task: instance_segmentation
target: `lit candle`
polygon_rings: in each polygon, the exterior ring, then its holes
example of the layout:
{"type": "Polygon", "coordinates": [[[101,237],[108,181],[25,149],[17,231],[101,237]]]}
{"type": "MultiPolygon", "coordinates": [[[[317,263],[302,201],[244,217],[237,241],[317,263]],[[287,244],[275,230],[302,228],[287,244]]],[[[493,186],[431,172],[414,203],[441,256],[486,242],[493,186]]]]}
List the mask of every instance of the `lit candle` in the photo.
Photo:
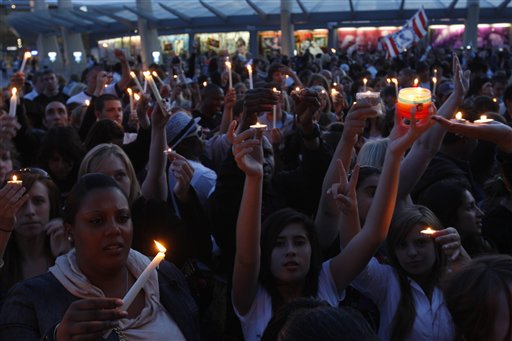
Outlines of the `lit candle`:
{"type": "Polygon", "coordinates": [[[419,79],[417,78],[415,78],[414,81],[414,87],[418,87],[419,83],[419,79]]]}
{"type": "Polygon", "coordinates": [[[487,117],[487,115],[482,115],[481,114],[480,119],[474,121],[474,123],[479,124],[486,124],[491,122],[494,121],[494,120],[487,117]]]}
{"type": "Polygon", "coordinates": [[[229,87],[230,88],[232,88],[232,75],[231,66],[231,62],[227,61],[226,60],[225,64],[228,70],[229,87]]]}
{"type": "Polygon", "coordinates": [[[133,113],[133,92],[131,88],[127,88],[127,91],[129,95],[130,114],[133,113]]]}
{"type": "Polygon", "coordinates": [[[251,65],[247,65],[247,67],[249,78],[249,89],[253,89],[253,82],[252,67],[251,65]]]}
{"type": "Polygon", "coordinates": [[[141,97],[140,96],[138,93],[134,93],[134,99],[135,101],[139,101],[141,97]]]}
{"type": "Polygon", "coordinates": [[[367,78],[363,78],[364,87],[363,88],[364,93],[366,91],[367,81],[368,81],[367,78]]]}
{"type": "Polygon", "coordinates": [[[380,97],[380,92],[375,92],[368,91],[364,92],[360,92],[356,93],[356,100],[357,102],[361,102],[367,104],[371,106],[373,110],[376,110],[379,116],[383,116],[383,115],[380,97]]]}
{"type": "Polygon", "coordinates": [[[467,121],[467,120],[463,118],[463,113],[460,111],[455,114],[455,118],[454,120],[459,123],[466,123],[467,121]]]}
{"type": "Polygon", "coordinates": [[[164,84],[161,78],[159,77],[157,72],[155,71],[153,71],[152,74],[153,77],[156,78],[161,85],[164,86],[164,84]]]}
{"type": "Polygon", "coordinates": [[[391,79],[389,78],[387,78],[387,81],[386,79],[388,86],[391,85],[391,79]]]}
{"type": "Polygon", "coordinates": [[[497,103],[497,98],[492,98],[492,101],[495,103],[497,103]]]}
{"type": "Polygon", "coordinates": [[[260,124],[257,120],[256,124],[250,126],[250,128],[257,129],[261,129],[263,130],[267,128],[267,125],[263,124],[260,124]]]}
{"type": "Polygon", "coordinates": [[[336,53],[336,49],[335,48],[331,48],[331,51],[334,55],[336,53]]]}
{"type": "Polygon", "coordinates": [[[203,87],[206,87],[208,84],[205,80],[203,83],[203,87]]]}
{"type": "Polygon", "coordinates": [[[430,226],[425,229],[420,231],[420,233],[428,235],[432,235],[437,232],[435,231],[437,230],[432,229],[430,226]]]}
{"type": "Polygon", "coordinates": [[[23,61],[22,62],[21,66],[19,70],[19,72],[24,72],[24,69],[26,65],[27,60],[31,57],[31,53],[27,51],[27,52],[24,53],[23,61]]]}
{"type": "Polygon", "coordinates": [[[391,80],[395,87],[396,96],[398,99],[398,82],[397,78],[392,78],[391,80]]]}
{"type": "MultiPolygon", "coordinates": [[[[277,118],[277,105],[273,105],[273,128],[276,128],[277,118]]],[[[275,87],[271,90],[273,90],[273,92],[278,94],[280,93],[275,87]]]]}
{"type": "Polygon", "coordinates": [[[331,97],[333,102],[334,102],[337,95],[339,93],[336,89],[332,88],[331,91],[331,97]]]}
{"type": "Polygon", "coordinates": [[[7,181],[7,183],[13,184],[22,185],[22,181],[21,180],[17,180],[17,176],[15,175],[13,175],[11,180],[7,181]]]}
{"type": "Polygon", "coordinates": [[[432,78],[433,86],[432,92],[434,95],[435,97],[436,91],[437,78],[435,77],[432,78]]]}
{"type": "Polygon", "coordinates": [[[337,83],[335,81],[332,85],[333,87],[337,87],[337,83]]]}
{"type": "Polygon", "coordinates": [[[11,91],[12,93],[10,100],[9,111],[8,115],[11,117],[15,117],[16,115],[17,102],[18,102],[17,90],[14,86],[11,91]]]}
{"type": "Polygon", "coordinates": [[[86,99],[84,102],[85,106],[87,106],[87,108],[90,104],[90,100],[86,99]]]}
{"type": "Polygon", "coordinates": [[[173,151],[171,148],[167,148],[169,149],[164,150],[164,154],[167,155],[171,154],[173,151]]]}
{"type": "Polygon", "coordinates": [[[126,294],[123,299],[123,304],[121,308],[122,311],[127,311],[130,306],[140,291],[142,289],[152,273],[164,259],[166,250],[165,247],[156,241],[154,241],[158,249],[158,253],[151,262],[144,270],[133,285],[126,294]]]}
{"type": "Polygon", "coordinates": [[[142,91],[143,93],[147,93],[147,86],[148,82],[146,78],[144,80],[144,86],[142,91]]]}
{"type": "Polygon", "coordinates": [[[140,92],[145,92],[142,87],[141,84],[136,75],[135,72],[131,71],[130,70],[130,75],[134,80],[136,85],[139,89],[140,92]]]}
{"type": "Polygon", "coordinates": [[[425,118],[430,114],[430,108],[432,104],[431,99],[431,93],[429,89],[418,87],[413,87],[411,88],[405,88],[400,90],[398,98],[397,110],[399,115],[404,118],[410,119],[411,115],[410,113],[412,108],[416,108],[415,117],[418,120],[425,118]]]}

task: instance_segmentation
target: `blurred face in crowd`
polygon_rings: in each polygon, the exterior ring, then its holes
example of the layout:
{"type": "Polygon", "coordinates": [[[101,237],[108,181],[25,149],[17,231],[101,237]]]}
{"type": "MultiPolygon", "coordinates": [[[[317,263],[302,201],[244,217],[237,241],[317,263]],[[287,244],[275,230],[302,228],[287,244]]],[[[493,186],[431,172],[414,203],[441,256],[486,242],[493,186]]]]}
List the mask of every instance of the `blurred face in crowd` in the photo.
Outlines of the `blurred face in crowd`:
{"type": "Polygon", "coordinates": [[[50,220],[50,201],[48,188],[41,181],[35,181],[28,193],[29,197],[28,201],[20,208],[16,215],[15,231],[17,234],[27,238],[36,237],[44,233],[44,228],[50,220]]]}
{"type": "Polygon", "coordinates": [[[436,261],[436,253],[434,241],[429,235],[423,234],[419,232],[427,227],[419,225],[411,229],[404,240],[400,241],[395,248],[395,253],[400,265],[406,273],[414,279],[419,282],[429,276],[433,269],[436,261]]]}
{"type": "Polygon", "coordinates": [[[457,226],[455,226],[459,232],[462,238],[469,236],[477,236],[481,234],[482,221],[484,214],[476,204],[475,199],[469,191],[465,190],[464,193],[462,203],[457,210],[457,226]]]}
{"type": "Polygon", "coordinates": [[[109,119],[119,124],[120,125],[122,125],[122,119],[123,115],[121,103],[119,100],[107,100],[104,104],[103,110],[98,114],[98,118],[101,119],[109,119]]]}
{"type": "Polygon", "coordinates": [[[76,214],[72,225],[67,227],[74,241],[78,265],[84,274],[103,274],[118,270],[126,264],[126,260],[131,246],[133,230],[128,200],[117,187],[94,189],[87,193],[79,209],[76,214]]]}
{"type": "Polygon", "coordinates": [[[69,120],[66,107],[62,102],[55,101],[48,104],[45,110],[45,114],[43,122],[48,129],[55,127],[63,127],[69,125],[69,120]]]}
{"type": "Polygon", "coordinates": [[[73,168],[73,162],[63,157],[58,153],[54,152],[52,156],[48,161],[48,169],[51,174],[53,179],[58,180],[65,180],[70,174],[73,168]]]}
{"type": "Polygon", "coordinates": [[[54,73],[50,73],[48,74],[44,74],[43,76],[43,80],[46,92],[54,92],[58,90],[58,81],[57,77],[54,73]]]}
{"type": "Polygon", "coordinates": [[[495,96],[494,91],[494,89],[491,82],[485,82],[480,91],[480,94],[486,96],[490,97],[494,97],[495,96]]]}
{"type": "Polygon", "coordinates": [[[370,176],[363,180],[356,190],[357,202],[358,206],[358,210],[361,223],[364,223],[373,200],[375,194],[379,179],[379,175],[375,174],[370,176]]]}
{"type": "Polygon", "coordinates": [[[91,169],[91,172],[97,172],[102,173],[111,177],[116,181],[118,185],[128,197],[130,194],[131,179],[129,177],[128,172],[125,165],[121,159],[117,156],[113,154],[110,154],[97,164],[95,169],[91,169]]]}
{"type": "Polygon", "coordinates": [[[212,114],[217,113],[221,111],[224,99],[224,95],[222,90],[220,89],[211,89],[206,95],[203,101],[202,109],[203,108],[204,108],[202,113],[205,114],[212,114]]]}

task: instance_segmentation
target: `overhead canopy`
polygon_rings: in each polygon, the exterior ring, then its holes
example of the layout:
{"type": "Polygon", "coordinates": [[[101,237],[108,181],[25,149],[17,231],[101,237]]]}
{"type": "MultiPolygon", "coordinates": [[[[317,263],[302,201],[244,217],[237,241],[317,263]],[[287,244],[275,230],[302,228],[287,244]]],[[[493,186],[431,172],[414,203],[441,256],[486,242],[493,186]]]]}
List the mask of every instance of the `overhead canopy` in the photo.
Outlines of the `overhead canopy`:
{"type": "MultiPolygon", "coordinates": [[[[49,34],[58,34],[61,26],[73,32],[88,33],[93,40],[132,34],[136,31],[138,17],[146,19],[152,28],[157,28],[161,34],[192,32],[224,32],[229,31],[279,29],[280,21],[280,0],[143,0],[151,2],[152,12],[140,10],[134,0],[74,0],[71,8],[59,8],[56,0],[47,1],[48,9],[31,12],[12,11],[8,16],[7,23],[26,39],[34,39],[38,33],[49,34]]],[[[431,24],[461,23],[466,17],[468,0],[435,0],[431,1],[405,0],[292,0],[292,21],[296,28],[324,28],[329,27],[401,25],[423,5],[431,24]]],[[[512,17],[512,0],[480,0],[480,23],[509,22],[512,17]]],[[[20,0],[15,3],[28,4],[28,0],[20,0]]]]}

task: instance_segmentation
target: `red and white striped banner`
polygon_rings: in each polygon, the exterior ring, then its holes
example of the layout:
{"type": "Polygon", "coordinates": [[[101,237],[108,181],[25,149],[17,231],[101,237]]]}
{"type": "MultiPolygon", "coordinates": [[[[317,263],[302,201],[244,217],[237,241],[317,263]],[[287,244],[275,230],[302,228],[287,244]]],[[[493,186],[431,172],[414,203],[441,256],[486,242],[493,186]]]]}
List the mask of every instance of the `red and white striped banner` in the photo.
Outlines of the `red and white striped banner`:
{"type": "Polygon", "coordinates": [[[427,35],[428,23],[428,19],[423,8],[421,8],[412,18],[408,20],[401,30],[386,36],[382,40],[383,47],[384,47],[388,53],[390,58],[393,58],[397,56],[406,49],[412,46],[416,42],[420,40],[427,35]]]}

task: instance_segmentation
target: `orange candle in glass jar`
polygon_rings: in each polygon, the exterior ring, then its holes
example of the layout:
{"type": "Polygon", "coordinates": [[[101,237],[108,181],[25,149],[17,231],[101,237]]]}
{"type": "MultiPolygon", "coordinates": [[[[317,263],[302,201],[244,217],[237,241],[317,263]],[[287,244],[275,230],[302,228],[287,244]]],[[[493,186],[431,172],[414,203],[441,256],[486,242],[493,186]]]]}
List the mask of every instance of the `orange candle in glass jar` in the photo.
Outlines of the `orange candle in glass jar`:
{"type": "Polygon", "coordinates": [[[429,115],[432,103],[431,98],[431,94],[430,90],[424,88],[416,87],[409,88],[405,88],[400,90],[398,97],[397,109],[399,116],[410,120],[410,116],[411,109],[415,107],[416,111],[415,116],[417,120],[425,118],[429,115]]]}

